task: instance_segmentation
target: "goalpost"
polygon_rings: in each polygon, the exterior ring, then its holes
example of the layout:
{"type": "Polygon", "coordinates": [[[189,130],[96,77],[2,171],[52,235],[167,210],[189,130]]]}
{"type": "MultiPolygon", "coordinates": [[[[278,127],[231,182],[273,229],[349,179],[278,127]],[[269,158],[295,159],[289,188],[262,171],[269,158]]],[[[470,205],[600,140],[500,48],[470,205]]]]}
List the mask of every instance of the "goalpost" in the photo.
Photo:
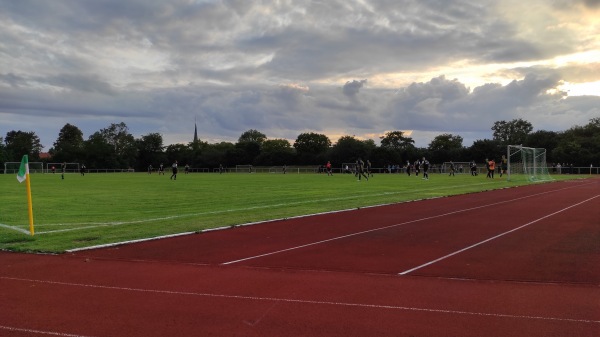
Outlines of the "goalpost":
{"type": "MultiPolygon", "coordinates": [[[[4,174],[10,174],[14,173],[15,174],[19,172],[21,162],[5,162],[4,165],[4,174]]],[[[43,164],[42,162],[28,162],[30,174],[31,173],[44,173],[43,164]]]]}
{"type": "Polygon", "coordinates": [[[546,160],[546,149],[542,148],[532,148],[519,145],[508,145],[507,150],[507,180],[512,181],[525,180],[534,182],[537,181],[548,181],[553,180],[550,176],[546,160]]]}

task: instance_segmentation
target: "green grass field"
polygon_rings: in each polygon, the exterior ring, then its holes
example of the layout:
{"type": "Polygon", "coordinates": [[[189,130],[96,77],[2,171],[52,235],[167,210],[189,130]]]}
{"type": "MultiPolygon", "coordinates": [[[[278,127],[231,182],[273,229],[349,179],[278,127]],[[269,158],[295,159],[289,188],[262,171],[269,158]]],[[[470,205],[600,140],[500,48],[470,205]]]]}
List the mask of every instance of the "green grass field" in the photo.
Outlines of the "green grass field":
{"type": "MultiPolygon", "coordinates": [[[[35,236],[29,235],[26,188],[25,183],[19,184],[13,174],[0,175],[0,184],[3,188],[0,197],[0,249],[33,252],[63,252],[70,249],[178,233],[201,231],[207,229],[330,211],[482,191],[520,185],[528,182],[507,182],[504,178],[486,179],[485,174],[474,177],[467,174],[457,174],[454,178],[443,174],[431,174],[428,181],[402,174],[379,174],[367,181],[358,182],[354,175],[294,174],[220,174],[211,173],[179,174],[177,181],[170,180],[168,176],[148,175],[144,173],[111,173],[105,174],[88,174],[83,177],[77,174],[67,174],[63,181],[59,174],[31,174],[35,236]]],[[[587,176],[563,175],[554,179],[573,179],[587,176]]]]}

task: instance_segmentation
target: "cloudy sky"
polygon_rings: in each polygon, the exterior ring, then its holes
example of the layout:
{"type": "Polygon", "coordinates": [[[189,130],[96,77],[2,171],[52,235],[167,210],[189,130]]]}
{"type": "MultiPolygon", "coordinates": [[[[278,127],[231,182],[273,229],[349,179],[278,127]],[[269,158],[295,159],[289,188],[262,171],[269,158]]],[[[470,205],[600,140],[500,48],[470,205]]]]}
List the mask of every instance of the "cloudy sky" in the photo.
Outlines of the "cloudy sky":
{"type": "Polygon", "coordinates": [[[80,127],[86,140],[91,134],[114,123],[125,122],[135,138],[153,132],[161,133],[166,144],[191,142],[196,119],[200,139],[207,142],[236,141],[245,130],[257,129],[270,139],[283,138],[292,142],[303,132],[324,133],[334,141],[344,134],[377,141],[386,131],[409,130],[418,147],[426,147],[435,136],[445,133],[463,136],[465,147],[478,139],[491,139],[494,121],[522,118],[532,123],[535,130],[562,131],[600,116],[600,0],[287,0],[272,1],[248,0],[0,0],[0,138],[10,130],[35,131],[48,151],[66,122],[80,127]]]}

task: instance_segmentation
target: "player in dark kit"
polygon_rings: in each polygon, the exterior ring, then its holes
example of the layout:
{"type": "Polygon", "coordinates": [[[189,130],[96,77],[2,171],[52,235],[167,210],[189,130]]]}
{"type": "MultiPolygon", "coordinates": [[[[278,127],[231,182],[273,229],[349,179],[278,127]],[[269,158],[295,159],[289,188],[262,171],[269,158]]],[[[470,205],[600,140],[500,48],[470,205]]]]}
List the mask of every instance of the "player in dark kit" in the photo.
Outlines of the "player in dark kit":
{"type": "Polygon", "coordinates": [[[356,174],[358,177],[358,181],[362,180],[361,179],[361,176],[364,176],[368,182],[368,177],[369,176],[365,175],[364,168],[364,161],[363,163],[362,159],[358,158],[358,159],[356,162],[356,174]]]}
{"type": "Polygon", "coordinates": [[[175,180],[176,180],[178,171],[178,163],[176,160],[172,165],[172,174],[170,178],[170,179],[175,180]]]}
{"type": "Polygon", "coordinates": [[[417,159],[414,163],[415,176],[417,176],[418,177],[420,172],[421,162],[417,159]]]}
{"type": "Polygon", "coordinates": [[[470,171],[472,176],[477,176],[477,165],[475,161],[473,160],[470,164],[470,171]]]}
{"type": "Polygon", "coordinates": [[[502,175],[507,173],[507,159],[505,155],[502,155],[500,166],[501,166],[500,177],[504,176],[502,175]]]}
{"type": "Polygon", "coordinates": [[[423,158],[421,162],[422,167],[423,171],[423,178],[424,180],[428,180],[429,179],[428,172],[430,165],[429,161],[424,157],[423,158]]]}
{"type": "Polygon", "coordinates": [[[373,177],[372,170],[372,165],[370,161],[371,160],[367,160],[366,165],[366,175],[370,177],[373,177]]]}

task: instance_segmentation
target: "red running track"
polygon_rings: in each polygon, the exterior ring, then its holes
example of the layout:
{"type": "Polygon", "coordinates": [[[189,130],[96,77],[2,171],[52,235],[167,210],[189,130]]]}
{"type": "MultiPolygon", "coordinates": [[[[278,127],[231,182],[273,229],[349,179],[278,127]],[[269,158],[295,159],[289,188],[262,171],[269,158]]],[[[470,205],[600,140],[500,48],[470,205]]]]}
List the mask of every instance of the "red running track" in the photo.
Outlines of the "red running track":
{"type": "Polygon", "coordinates": [[[592,179],[516,188],[278,221],[226,230],[54,256],[0,253],[0,336],[415,336],[600,336],[600,202],[600,180],[592,179]]]}

